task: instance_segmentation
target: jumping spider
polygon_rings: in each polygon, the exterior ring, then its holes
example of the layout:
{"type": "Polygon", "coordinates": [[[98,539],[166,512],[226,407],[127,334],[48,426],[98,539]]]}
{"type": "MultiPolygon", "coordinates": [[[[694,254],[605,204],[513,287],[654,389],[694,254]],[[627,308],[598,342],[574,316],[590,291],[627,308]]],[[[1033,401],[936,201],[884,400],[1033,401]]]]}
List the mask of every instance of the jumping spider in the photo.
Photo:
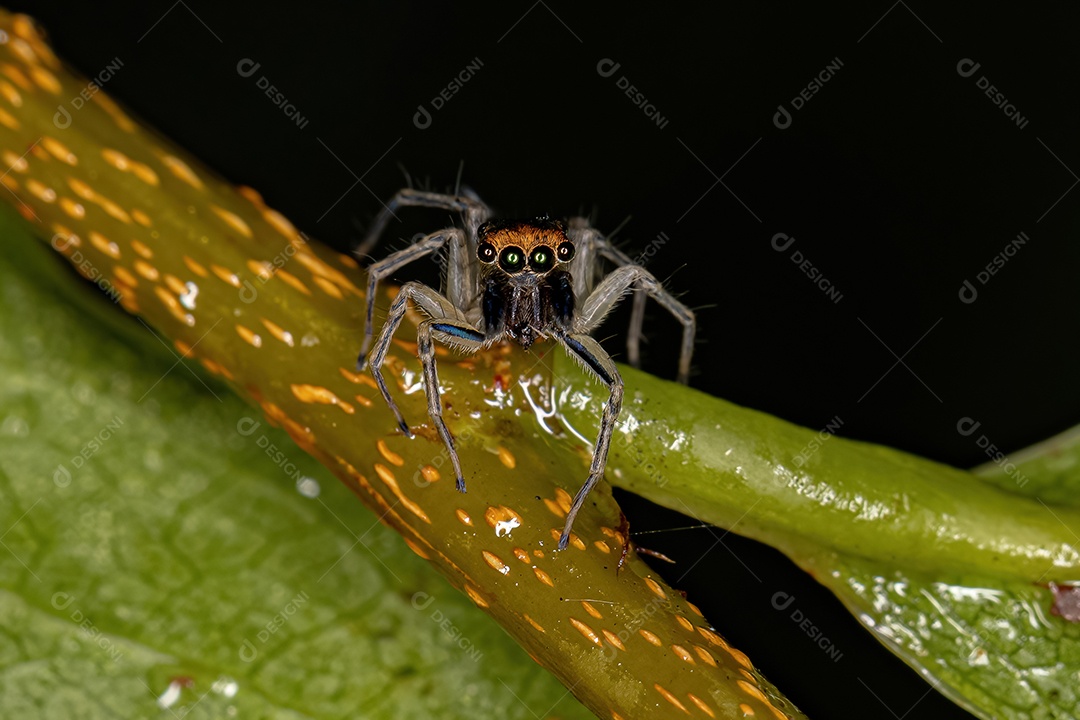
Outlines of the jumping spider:
{"type": "Polygon", "coordinates": [[[687,383],[695,333],[695,315],[664,289],[654,276],[613,245],[583,218],[572,218],[567,222],[543,216],[526,220],[492,220],[490,208],[473,195],[449,195],[406,189],[397,192],[379,215],[356,253],[365,254],[373,247],[397,208],[415,206],[442,209],[462,214],[465,227],[441,229],[369,266],[365,333],[357,365],[362,371],[368,363],[381,393],[407,437],[413,436],[388,390],[382,372],[384,358],[410,299],[429,317],[418,325],[418,352],[422,365],[429,415],[449,451],[459,492],[467,490],[454,441],[443,420],[433,344],[435,340],[468,354],[511,339],[527,349],[537,340],[553,338],[609,388],[610,396],[604,409],[588,478],[573,500],[557,547],[565,549],[575,519],[590,491],[602,478],[615,423],[621,408],[624,386],[616,365],[590,334],[628,290],[635,293],[627,346],[630,363],[637,366],[646,294],[652,297],[684,325],[677,380],[687,383]],[[445,251],[444,295],[419,282],[406,282],[390,306],[388,316],[372,352],[374,303],[378,283],[405,265],[435,252],[445,251]],[[602,278],[602,259],[617,267],[602,278]]]}

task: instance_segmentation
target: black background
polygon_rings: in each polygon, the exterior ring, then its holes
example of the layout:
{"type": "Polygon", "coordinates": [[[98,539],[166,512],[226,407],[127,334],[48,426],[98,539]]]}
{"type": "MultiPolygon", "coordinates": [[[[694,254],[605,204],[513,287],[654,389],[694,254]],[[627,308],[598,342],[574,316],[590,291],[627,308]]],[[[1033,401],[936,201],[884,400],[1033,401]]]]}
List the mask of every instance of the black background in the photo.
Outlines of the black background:
{"type": "MultiPolygon", "coordinates": [[[[987,460],[971,439],[956,432],[957,419],[970,416],[1006,452],[1020,448],[1080,422],[1075,335],[1080,313],[1076,232],[1079,64],[1074,50],[1077,13],[1064,2],[1021,11],[1012,6],[877,2],[838,7],[766,4],[711,7],[666,2],[631,8],[615,3],[515,2],[468,10],[444,5],[307,2],[289,6],[164,1],[89,4],[12,3],[40,19],[59,54],[90,77],[118,57],[124,65],[104,86],[109,93],[230,179],[254,187],[307,233],[343,248],[355,243],[384,200],[404,184],[402,169],[436,189],[450,189],[463,161],[464,181],[504,215],[591,213],[604,231],[633,216],[618,236],[633,256],[663,231],[669,238],[647,265],[699,313],[700,337],[692,386],[816,429],[839,416],[840,435],[887,444],[965,468],[987,460]],[[412,117],[477,58],[483,66],[420,130],[412,117]],[[975,277],[1022,230],[1031,240],[984,286],[975,277]],[[272,82],[307,121],[301,129],[255,86],[260,75],[272,82]],[[1020,129],[975,84],[983,75],[1028,119],[1020,129]],[[796,249],[843,295],[835,304],[790,260],[796,249]],[[843,67],[797,112],[790,101],[836,58],[843,67]],[[667,119],[660,129],[616,85],[623,76],[667,119]],[[980,291],[974,304],[961,303],[958,293],[966,278],[980,291]],[[772,122],[780,103],[794,116],[787,130],[772,122]],[[797,238],[784,253],[769,244],[776,232],[797,238]],[[963,57],[981,64],[970,78],[956,71],[963,57]],[[251,78],[236,72],[245,57],[261,64],[251,78]],[[605,57],[621,64],[610,78],[596,71],[605,57]]],[[[967,717],[877,644],[825,591],[772,550],[729,534],[713,550],[714,535],[700,529],[650,534],[640,541],[677,559],[678,566],[658,568],[811,717],[967,717]],[[799,606],[844,655],[835,663],[769,599],[780,590],[796,595],[799,606]]],[[[673,377],[677,326],[656,309],[650,311],[645,369],[673,377]]],[[[635,530],[674,528],[691,522],[625,494],[621,497],[635,530]]],[[[392,239],[443,226],[446,214],[413,211],[410,224],[391,227],[392,239]]],[[[612,353],[622,353],[623,315],[600,331],[612,353]]]]}

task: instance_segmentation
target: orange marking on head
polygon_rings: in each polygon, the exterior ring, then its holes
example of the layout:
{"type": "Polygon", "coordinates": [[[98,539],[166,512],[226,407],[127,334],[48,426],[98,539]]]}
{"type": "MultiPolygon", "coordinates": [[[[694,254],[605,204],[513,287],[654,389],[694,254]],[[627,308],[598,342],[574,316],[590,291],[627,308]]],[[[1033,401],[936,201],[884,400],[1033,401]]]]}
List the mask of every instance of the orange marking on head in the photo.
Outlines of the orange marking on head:
{"type": "Polygon", "coordinates": [[[291,384],[290,387],[293,395],[301,401],[306,403],[325,404],[331,404],[339,407],[348,414],[352,415],[355,411],[352,405],[341,399],[329,389],[324,387],[308,384],[291,384]]]}
{"type": "Polygon", "coordinates": [[[418,545],[414,541],[407,537],[404,538],[404,539],[408,547],[416,554],[420,557],[426,560],[430,560],[429,555],[418,545]]]}
{"type": "Polygon", "coordinates": [[[160,181],[158,175],[147,165],[142,163],[133,161],[131,171],[139,180],[153,187],[160,186],[160,181]]]}
{"type": "Polygon", "coordinates": [[[644,629],[640,629],[639,633],[645,640],[654,645],[658,647],[662,646],[662,642],[659,637],[655,634],[649,631],[644,629]]]}
{"type": "MultiPolygon", "coordinates": [[[[430,465],[425,465],[420,469],[421,475],[426,482],[431,483],[439,481],[441,478],[439,471],[434,467],[430,465]]],[[[368,399],[369,407],[371,401],[368,399]]]]}
{"type": "Polygon", "coordinates": [[[192,272],[201,277],[208,277],[209,274],[205,267],[193,259],[185,255],[183,259],[185,264],[192,272]]]}
{"type": "MultiPolygon", "coordinates": [[[[267,208],[262,211],[262,215],[265,221],[274,229],[291,241],[298,235],[297,231],[291,222],[280,213],[270,208],[267,208]]],[[[257,204],[262,205],[261,196],[257,204]]]]}
{"type": "Polygon", "coordinates": [[[118,281],[132,288],[138,287],[138,281],[134,275],[126,268],[122,266],[117,266],[112,270],[118,281]]]}
{"type": "Polygon", "coordinates": [[[291,333],[285,330],[275,323],[265,318],[261,318],[261,322],[271,334],[275,338],[290,347],[295,347],[294,339],[291,333]]]}
{"type": "Polygon", "coordinates": [[[588,601],[582,600],[581,603],[586,612],[590,615],[596,619],[602,619],[603,617],[601,613],[590,603],[588,601]]]}
{"type": "Polygon", "coordinates": [[[455,514],[459,520],[459,521],[468,526],[472,526],[472,521],[470,517],[466,511],[459,508],[455,510],[455,514]]]}
{"type": "Polygon", "coordinates": [[[187,164],[173,155],[163,154],[159,157],[165,166],[173,175],[192,187],[200,191],[204,189],[203,183],[187,164]]]}
{"type": "Polygon", "coordinates": [[[563,515],[568,514],[572,506],[572,498],[567,491],[560,487],[555,488],[555,497],[556,501],[563,511],[563,515]]]}
{"type": "Polygon", "coordinates": [[[596,645],[602,647],[603,644],[600,638],[593,629],[586,624],[570,616],[569,620],[570,624],[582,634],[587,639],[596,645]]]}
{"type": "Polygon", "coordinates": [[[188,291],[185,283],[175,276],[167,273],[164,277],[164,282],[166,286],[170,291],[179,296],[184,294],[188,291]]]}
{"type": "Polygon", "coordinates": [[[482,608],[486,608],[489,607],[489,603],[480,595],[479,591],[474,588],[470,585],[466,584],[464,589],[466,593],[473,601],[476,605],[482,608]]]}
{"type": "Polygon", "coordinates": [[[154,293],[165,306],[172,316],[188,327],[194,326],[194,317],[184,311],[177,298],[172,295],[166,288],[157,285],[154,289],[154,293]]]}
{"type": "Polygon", "coordinates": [[[260,336],[245,326],[237,324],[235,328],[239,336],[246,342],[256,348],[261,348],[262,344],[262,340],[260,336]]]}
{"type": "Polygon", "coordinates": [[[390,450],[384,439],[380,438],[377,442],[377,448],[381,455],[390,463],[400,467],[404,465],[404,459],[398,454],[390,450]]]}
{"type": "Polygon", "coordinates": [[[0,107],[0,123],[11,130],[17,131],[21,129],[21,125],[16,118],[5,110],[0,107]]]}
{"type": "Polygon", "coordinates": [[[344,295],[338,287],[328,280],[320,276],[313,276],[313,280],[318,287],[326,294],[338,300],[344,299],[344,295]]]}
{"type": "Polygon", "coordinates": [[[749,670],[753,670],[753,665],[746,654],[736,648],[728,646],[726,649],[737,662],[745,668],[749,670]]]}
{"type": "Polygon", "coordinates": [[[513,454],[506,448],[500,445],[497,452],[500,462],[509,469],[514,469],[516,466],[516,460],[513,454]]]}
{"type": "Polygon", "coordinates": [[[374,464],[375,471],[378,476],[404,507],[426,523],[430,524],[431,520],[419,505],[403,494],[397,482],[396,477],[390,469],[379,463],[374,464]]]}
{"type": "Polygon", "coordinates": [[[275,271],[274,267],[270,262],[252,259],[247,262],[247,268],[264,282],[270,279],[275,271]]]}
{"type": "Polygon", "coordinates": [[[544,571],[539,568],[533,568],[534,573],[538,579],[543,583],[551,587],[555,587],[552,578],[544,571]]]}
{"type": "Polygon", "coordinates": [[[97,201],[106,213],[115,219],[126,224],[131,224],[131,217],[125,210],[116,203],[99,195],[97,201]]]}
{"type": "Polygon", "coordinates": [[[0,156],[4,163],[9,169],[20,173],[24,173],[28,170],[29,164],[25,157],[20,156],[9,150],[4,150],[0,156]]]}
{"type": "Polygon", "coordinates": [[[696,664],[691,653],[681,646],[676,644],[672,644],[671,649],[678,658],[690,664],[696,664]]]}
{"type": "Polygon", "coordinates": [[[101,252],[114,259],[119,259],[121,256],[120,248],[116,242],[112,241],[95,231],[90,231],[88,238],[93,246],[101,252]]]}
{"type": "Polygon", "coordinates": [[[523,614],[524,619],[533,627],[537,630],[542,633],[546,633],[546,630],[534,620],[527,614],[523,614]]]}
{"type": "Polygon", "coordinates": [[[40,142],[43,148],[57,159],[69,165],[74,166],[78,164],[78,160],[74,153],[58,140],[50,136],[43,136],[40,142]]]}
{"type": "Polygon", "coordinates": [[[482,553],[483,558],[488,565],[501,574],[506,575],[510,573],[510,567],[503,562],[497,555],[486,550],[485,549],[482,553]]]}
{"type": "Polygon", "coordinates": [[[85,200],[92,201],[96,199],[97,195],[95,191],[88,185],[80,179],[70,176],[67,180],[69,186],[77,196],[85,200]]]}
{"type": "Polygon", "coordinates": [[[33,86],[30,81],[17,66],[9,63],[0,64],[0,72],[11,80],[20,88],[25,91],[31,91],[33,86]]]}
{"type": "Polygon", "coordinates": [[[156,282],[159,278],[159,272],[155,267],[144,261],[137,259],[134,263],[134,268],[137,273],[149,281],[156,282]]]}
{"type": "Polygon", "coordinates": [[[28,191],[36,197],[44,202],[49,203],[55,202],[57,195],[55,191],[37,180],[30,177],[26,182],[26,187],[28,191]]]}
{"type": "Polygon", "coordinates": [[[311,295],[311,291],[306,286],[303,282],[290,273],[282,269],[278,269],[276,276],[300,292],[307,295],[311,295]]]}
{"type": "Polygon", "coordinates": [[[704,648],[698,645],[693,645],[694,649],[697,655],[707,664],[713,667],[718,667],[714,657],[704,648]]]}
{"type": "Polygon", "coordinates": [[[594,546],[600,551],[606,554],[610,554],[611,550],[609,546],[604,541],[598,540],[594,542],[594,546]]]}
{"type": "Polygon", "coordinates": [[[130,162],[128,157],[121,152],[110,148],[102,148],[101,155],[106,162],[121,171],[126,172],[130,169],[130,162]]]}
{"type": "Polygon", "coordinates": [[[151,259],[153,256],[153,252],[150,247],[138,240],[131,240],[131,245],[133,249],[137,254],[146,259],[151,259]]]}
{"type": "Polygon", "coordinates": [[[768,703],[766,696],[753,684],[744,680],[738,680],[737,685],[745,692],[752,697],[764,703],[768,703]]]}
{"type": "Polygon", "coordinates": [[[19,92],[7,81],[0,81],[0,95],[13,106],[17,108],[22,107],[23,100],[19,92]]]}
{"type": "MultiPolygon", "coordinates": [[[[570,533],[569,544],[579,550],[585,550],[587,545],[574,533],[570,533]]],[[[551,528],[550,532],[553,539],[557,541],[561,538],[562,530],[557,528],[551,528]]]]}
{"type": "Polygon", "coordinates": [[[249,239],[253,237],[253,233],[247,223],[238,215],[230,211],[213,204],[209,207],[218,217],[222,219],[227,226],[244,237],[249,239]]]}
{"type": "Polygon", "coordinates": [[[646,577],[643,580],[653,594],[662,599],[666,599],[667,597],[662,587],[655,581],[650,578],[646,577]]]}
{"type": "Polygon", "coordinates": [[[60,197],[59,204],[61,210],[74,219],[81,220],[85,218],[86,212],[85,207],[81,204],[67,197],[60,197]]]}
{"type": "Polygon", "coordinates": [[[697,632],[700,634],[710,642],[715,645],[722,648],[727,649],[730,647],[720,636],[708,629],[697,625],[697,632]]]}
{"type": "Polygon", "coordinates": [[[242,284],[238,276],[231,271],[221,266],[215,264],[211,264],[210,268],[214,275],[220,279],[233,287],[240,288],[242,284]]]}
{"type": "Polygon", "coordinates": [[[605,638],[616,648],[625,652],[626,649],[620,638],[614,633],[606,629],[602,629],[602,632],[605,638]]]}
{"type": "Polygon", "coordinates": [[[653,686],[661,695],[666,700],[671,704],[683,712],[689,715],[690,714],[687,709],[676,696],[657,683],[653,686]]]}
{"type": "Polygon", "coordinates": [[[62,90],[62,85],[54,75],[44,68],[38,65],[33,65],[29,70],[32,78],[42,89],[54,95],[58,95],[62,90]]]}
{"type": "Polygon", "coordinates": [[[362,291],[352,283],[345,274],[329,265],[311,252],[304,243],[302,252],[296,254],[295,259],[317,277],[321,277],[335,284],[338,288],[349,291],[358,296],[363,296],[362,291]]]}
{"type": "Polygon", "coordinates": [[[688,693],[688,697],[696,706],[710,717],[715,718],[716,716],[712,709],[701,699],[692,693],[688,693]]]}
{"type": "Polygon", "coordinates": [[[500,527],[505,528],[509,527],[512,528],[522,526],[522,517],[516,511],[506,506],[502,505],[497,507],[493,506],[489,506],[485,512],[485,520],[488,525],[497,531],[500,527]]]}

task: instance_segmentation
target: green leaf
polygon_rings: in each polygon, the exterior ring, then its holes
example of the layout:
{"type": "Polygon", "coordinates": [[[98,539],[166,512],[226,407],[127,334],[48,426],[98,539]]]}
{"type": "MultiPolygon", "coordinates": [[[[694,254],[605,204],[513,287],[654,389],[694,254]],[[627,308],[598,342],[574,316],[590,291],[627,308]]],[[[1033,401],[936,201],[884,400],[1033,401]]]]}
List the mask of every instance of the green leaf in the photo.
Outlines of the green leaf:
{"type": "Polygon", "coordinates": [[[99,291],[75,280],[63,261],[4,212],[0,224],[6,252],[0,257],[0,628],[0,694],[3,717],[97,718],[170,716],[157,703],[177,690],[169,709],[190,718],[499,717],[532,719],[538,712],[578,719],[593,716],[470,601],[437,576],[329,473],[220,384],[183,363],[143,325],[119,314],[99,291]],[[296,492],[299,477],[316,482],[321,494],[312,499],[296,492]]]}
{"type": "MultiPolygon", "coordinates": [[[[1008,492],[974,475],[892,449],[828,436],[716,399],[664,387],[654,378],[626,371],[627,380],[639,394],[624,407],[625,425],[608,461],[617,483],[658,503],[768,543],[782,550],[833,592],[877,638],[930,681],[934,687],[974,713],[987,718],[1066,718],[1080,715],[1080,625],[1054,613],[1056,601],[1051,584],[1080,580],[1080,542],[1071,528],[1080,528],[1078,509],[1008,492]]],[[[1070,452],[1055,452],[1024,468],[1038,487],[1051,489],[1072,466],[1060,460],[1070,452]]],[[[590,404],[564,404],[565,422],[585,427],[596,418],[590,404]]],[[[563,394],[588,393],[588,387],[568,387],[563,394]]],[[[776,597],[777,609],[788,610],[787,597],[776,597]]]]}

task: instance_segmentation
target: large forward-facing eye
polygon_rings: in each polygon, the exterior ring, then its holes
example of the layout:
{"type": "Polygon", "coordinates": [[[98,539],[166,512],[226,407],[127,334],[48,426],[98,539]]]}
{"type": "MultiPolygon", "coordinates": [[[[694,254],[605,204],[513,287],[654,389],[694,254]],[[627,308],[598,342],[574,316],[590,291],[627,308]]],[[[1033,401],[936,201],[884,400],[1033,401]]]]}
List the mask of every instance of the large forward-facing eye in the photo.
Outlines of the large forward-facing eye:
{"type": "Polygon", "coordinates": [[[540,273],[544,273],[550,270],[554,264],[554,256],[553,252],[549,247],[543,246],[539,246],[533,249],[529,257],[529,267],[535,272],[540,273]]]}
{"type": "Polygon", "coordinates": [[[572,242],[568,241],[563,241],[558,247],[556,251],[557,258],[559,262],[568,262],[573,259],[575,252],[575,248],[572,242]]]}
{"type": "Polygon", "coordinates": [[[489,264],[493,263],[497,257],[497,253],[494,245],[488,242],[480,242],[477,252],[478,258],[482,263],[489,264]]]}
{"type": "Polygon", "coordinates": [[[508,273],[515,273],[519,271],[524,267],[525,261],[524,254],[520,247],[512,246],[508,246],[501,251],[499,258],[499,264],[501,269],[508,273]]]}

